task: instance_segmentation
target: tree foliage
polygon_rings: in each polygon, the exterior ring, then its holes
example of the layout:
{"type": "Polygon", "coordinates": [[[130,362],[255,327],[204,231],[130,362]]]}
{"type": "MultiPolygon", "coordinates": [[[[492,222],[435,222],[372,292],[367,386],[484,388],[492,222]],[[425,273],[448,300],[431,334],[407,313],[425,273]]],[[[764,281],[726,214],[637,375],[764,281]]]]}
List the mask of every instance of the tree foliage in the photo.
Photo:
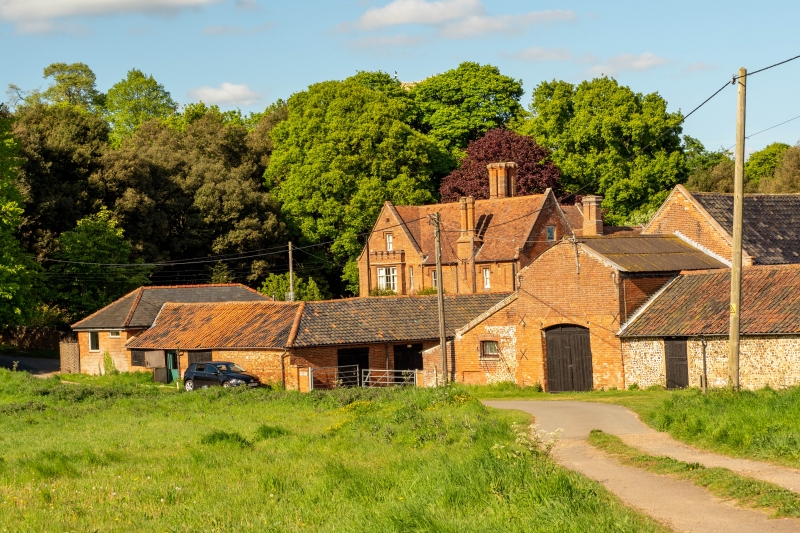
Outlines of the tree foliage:
{"type": "Polygon", "coordinates": [[[785,153],[790,147],[787,143],[776,143],[769,144],[763,149],[752,153],[749,157],[745,164],[745,176],[747,181],[753,184],[754,188],[758,188],[761,178],[772,178],[775,172],[782,160],[785,153]]]}
{"type": "Polygon", "coordinates": [[[471,142],[478,139],[491,129],[504,126],[524,111],[519,102],[523,94],[522,82],[501,74],[497,67],[465,61],[456,68],[424,80],[413,87],[413,95],[419,109],[421,130],[426,133],[452,151],[459,153],[471,142]]]}
{"type": "MultiPolygon", "coordinates": [[[[263,294],[269,297],[273,297],[277,300],[284,301],[290,290],[289,273],[282,274],[270,274],[263,283],[259,290],[263,294]]],[[[325,296],[317,283],[313,277],[309,277],[305,278],[295,275],[294,282],[295,301],[316,301],[325,299],[325,296]]]]}
{"type": "Polygon", "coordinates": [[[31,96],[35,99],[39,97],[50,104],[65,103],[82,108],[88,111],[95,111],[102,110],[105,102],[105,96],[96,89],[96,75],[85,63],[52,63],[44,69],[44,79],[53,78],[53,84],[40,94],[35,92],[31,96]]]}
{"type": "Polygon", "coordinates": [[[609,223],[622,223],[637,210],[646,211],[663,201],[671,187],[686,180],[687,170],[680,136],[683,117],[680,112],[668,113],[666,101],[656,93],[646,94],[636,93],[613,79],[602,77],[575,85],[563,81],[543,82],[534,90],[530,109],[532,116],[520,126],[520,132],[533,136],[538,143],[552,150],[552,160],[561,171],[563,189],[574,194],[602,194],[609,223]]]}
{"type": "Polygon", "coordinates": [[[762,178],[759,185],[759,192],[770,193],[796,193],[800,192],[800,145],[797,145],[784,151],[782,156],[772,176],[762,178]]]}
{"type": "Polygon", "coordinates": [[[123,140],[131,135],[143,123],[152,119],[165,119],[171,116],[175,111],[177,104],[171,97],[170,93],[150,75],[146,75],[138,69],[133,69],[127,72],[127,77],[114,85],[109,90],[106,97],[106,115],[112,129],[110,139],[113,146],[119,146],[123,140]]]}
{"type": "Polygon", "coordinates": [[[453,202],[464,196],[473,196],[477,198],[489,198],[488,164],[499,162],[514,162],[518,165],[516,195],[538,194],[549,188],[557,188],[561,173],[549,159],[550,151],[540,146],[531,138],[504,128],[498,128],[487,132],[485,136],[478,140],[470,142],[466,150],[466,155],[459,167],[442,180],[440,194],[442,202],[453,202]]]}

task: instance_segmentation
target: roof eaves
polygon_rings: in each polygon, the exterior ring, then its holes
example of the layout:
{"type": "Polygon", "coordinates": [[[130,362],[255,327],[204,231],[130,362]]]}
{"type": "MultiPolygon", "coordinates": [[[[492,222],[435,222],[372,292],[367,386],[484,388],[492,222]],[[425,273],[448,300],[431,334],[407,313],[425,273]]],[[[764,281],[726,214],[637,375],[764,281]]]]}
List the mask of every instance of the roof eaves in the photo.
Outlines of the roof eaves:
{"type": "Polygon", "coordinates": [[[728,260],[704,246],[694,241],[683,234],[679,231],[675,230],[674,234],[679,238],[691,246],[701,251],[725,265],[731,268],[732,264],[731,261],[728,260]]]}
{"type": "Polygon", "coordinates": [[[621,325],[619,331],[617,332],[617,336],[621,337],[625,336],[625,330],[629,328],[665,291],[681,277],[680,275],[674,277],[651,296],[645,303],[640,306],[628,320],[626,323],[621,325]]]}
{"type": "Polygon", "coordinates": [[[137,289],[138,293],[132,304],[128,314],[123,324],[124,327],[128,327],[130,323],[141,299],[143,292],[143,287],[140,287],[137,289]]]}
{"type": "Polygon", "coordinates": [[[288,348],[292,347],[296,338],[299,328],[302,316],[305,309],[306,302],[302,301],[299,305],[295,315],[290,333],[288,337],[286,347],[288,348]]]}
{"type": "MultiPolygon", "coordinates": [[[[141,286],[140,288],[134,290],[128,293],[107,305],[75,323],[70,326],[71,329],[81,329],[80,324],[85,321],[97,315],[110,306],[119,301],[139,290],[141,290],[141,286]]],[[[89,328],[92,329],[97,329],[95,328],[89,328]]]]}
{"type": "Polygon", "coordinates": [[[578,242],[579,246],[590,255],[610,267],[616,269],[621,272],[627,272],[629,271],[608,258],[604,255],[592,249],[584,243],[578,242]]]}
{"type": "Polygon", "coordinates": [[[504,308],[513,302],[518,298],[518,292],[514,292],[506,298],[502,300],[482,313],[458,330],[455,331],[455,338],[459,339],[466,333],[495,313],[504,308]]]}

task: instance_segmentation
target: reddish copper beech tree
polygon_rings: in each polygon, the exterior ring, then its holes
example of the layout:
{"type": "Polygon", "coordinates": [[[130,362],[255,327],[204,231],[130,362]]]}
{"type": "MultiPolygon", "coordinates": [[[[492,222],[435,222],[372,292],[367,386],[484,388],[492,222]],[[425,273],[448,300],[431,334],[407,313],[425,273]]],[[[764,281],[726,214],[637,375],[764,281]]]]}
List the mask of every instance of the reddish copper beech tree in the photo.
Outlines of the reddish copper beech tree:
{"type": "Polygon", "coordinates": [[[479,199],[489,198],[488,164],[498,162],[516,162],[518,167],[516,196],[541,193],[548,187],[557,189],[560,179],[560,171],[548,158],[550,151],[536,144],[532,138],[518,134],[505,128],[489,130],[481,139],[470,142],[466,150],[466,156],[460,167],[452,172],[441,181],[440,192],[442,202],[455,202],[462,196],[472,196],[479,199]]]}

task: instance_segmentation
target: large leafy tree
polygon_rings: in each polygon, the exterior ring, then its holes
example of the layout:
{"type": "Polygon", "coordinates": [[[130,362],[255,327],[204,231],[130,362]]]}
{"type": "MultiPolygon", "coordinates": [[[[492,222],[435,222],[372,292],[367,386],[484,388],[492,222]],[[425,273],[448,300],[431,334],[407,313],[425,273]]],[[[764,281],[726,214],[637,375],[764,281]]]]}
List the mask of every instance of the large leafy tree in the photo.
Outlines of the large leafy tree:
{"type": "Polygon", "coordinates": [[[96,214],[79,220],[75,228],[61,234],[58,240],[58,250],[55,255],[57,260],[46,272],[51,295],[50,303],[67,311],[67,318],[75,321],[107,305],[133,289],[148,282],[147,274],[149,270],[146,266],[136,267],[107,266],[130,263],[131,257],[131,246],[124,238],[123,231],[107,209],[102,209],[96,214]]]}
{"type": "MultiPolygon", "coordinates": [[[[347,260],[352,262],[361,250],[359,235],[371,227],[384,201],[388,200],[401,205],[429,203],[434,200],[434,176],[443,154],[438,144],[409,125],[416,111],[409,99],[392,97],[385,91],[371,88],[364,83],[363,75],[355,79],[318,83],[291,97],[288,102],[289,118],[277,126],[272,135],[275,147],[265,178],[268,186],[274,188],[291,229],[307,243],[332,240],[329,250],[335,268],[340,269],[347,260]]],[[[351,276],[346,279],[351,287],[356,283],[351,276]]]]}
{"type": "Polygon", "coordinates": [[[413,87],[412,92],[419,109],[419,122],[422,130],[451,150],[458,154],[472,141],[482,137],[488,130],[505,125],[524,111],[519,102],[523,94],[522,82],[501,74],[497,67],[470,62],[464,62],[455,69],[427,78],[413,87]]]}
{"type": "Polygon", "coordinates": [[[117,83],[110,88],[106,97],[106,115],[112,127],[111,138],[112,145],[119,146],[123,139],[131,135],[135,129],[145,122],[155,118],[164,119],[170,117],[175,111],[177,104],[171,97],[170,93],[150,75],[146,75],[138,69],[132,69],[127,74],[126,78],[117,83]]]}
{"type": "Polygon", "coordinates": [[[44,92],[32,91],[27,98],[29,104],[41,101],[52,104],[64,103],[81,108],[88,111],[102,111],[106,96],[96,89],[96,75],[85,63],[54,63],[47,66],[44,70],[44,79],[52,78],[52,83],[44,92]]]}
{"type": "Polygon", "coordinates": [[[516,195],[523,195],[541,193],[547,188],[557,188],[561,173],[549,159],[550,151],[536,144],[533,139],[504,128],[498,128],[487,132],[485,136],[478,140],[470,142],[466,150],[466,155],[459,167],[443,179],[440,190],[441,200],[445,202],[457,201],[461,196],[472,196],[478,198],[489,198],[489,187],[487,164],[510,161],[518,164],[516,195]]]}
{"type": "Polygon", "coordinates": [[[575,85],[562,81],[543,82],[534,91],[530,109],[532,117],[520,126],[520,132],[534,136],[537,142],[553,151],[551,158],[562,172],[562,186],[566,191],[578,194],[599,194],[604,196],[603,206],[608,212],[607,219],[614,224],[624,222],[636,211],[647,211],[662,202],[672,187],[686,179],[687,169],[680,136],[683,117],[680,112],[667,112],[667,101],[655,93],[643,95],[617,83],[614,79],[603,77],[575,85]]]}
{"type": "Polygon", "coordinates": [[[760,181],[759,188],[759,192],[770,193],[796,193],[800,192],[800,145],[797,145],[784,151],[772,176],[765,177],[760,181]]]}
{"type": "Polygon", "coordinates": [[[24,317],[25,312],[30,307],[31,275],[32,263],[24,255],[15,234],[21,221],[23,198],[16,186],[18,167],[20,163],[18,144],[12,133],[12,116],[4,106],[0,105],[0,327],[20,322],[24,317]]]}
{"type": "Polygon", "coordinates": [[[786,151],[790,148],[789,144],[776,142],[771,144],[760,150],[752,153],[745,164],[745,175],[748,182],[752,184],[754,188],[758,188],[761,178],[772,178],[775,172],[782,160],[786,151]]]}

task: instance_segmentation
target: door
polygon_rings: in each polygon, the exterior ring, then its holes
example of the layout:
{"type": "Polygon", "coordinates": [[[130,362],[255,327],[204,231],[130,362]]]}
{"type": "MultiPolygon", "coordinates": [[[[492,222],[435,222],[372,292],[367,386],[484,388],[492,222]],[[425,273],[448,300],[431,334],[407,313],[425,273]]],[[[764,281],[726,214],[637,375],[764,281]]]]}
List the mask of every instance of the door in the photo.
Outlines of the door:
{"type": "Polygon", "coordinates": [[[688,386],[688,364],[687,343],[686,339],[665,339],[666,379],[668,389],[685,388],[688,386]]]}
{"type": "Polygon", "coordinates": [[[358,365],[357,385],[361,387],[361,382],[363,374],[362,371],[369,368],[369,348],[348,348],[346,349],[339,349],[337,353],[337,366],[343,366],[358,365]]]}
{"type": "Polygon", "coordinates": [[[552,392],[563,391],[588,391],[593,389],[592,359],[591,352],[589,330],[578,326],[557,326],[546,331],[548,390],[552,392]]]}
{"type": "Polygon", "coordinates": [[[423,370],[423,365],[422,354],[423,348],[423,344],[411,344],[409,345],[396,345],[393,347],[394,353],[394,370],[423,370]]]}
{"type": "Polygon", "coordinates": [[[179,378],[178,357],[178,352],[175,350],[171,350],[166,352],[166,356],[167,376],[170,383],[175,381],[179,378]]]}

